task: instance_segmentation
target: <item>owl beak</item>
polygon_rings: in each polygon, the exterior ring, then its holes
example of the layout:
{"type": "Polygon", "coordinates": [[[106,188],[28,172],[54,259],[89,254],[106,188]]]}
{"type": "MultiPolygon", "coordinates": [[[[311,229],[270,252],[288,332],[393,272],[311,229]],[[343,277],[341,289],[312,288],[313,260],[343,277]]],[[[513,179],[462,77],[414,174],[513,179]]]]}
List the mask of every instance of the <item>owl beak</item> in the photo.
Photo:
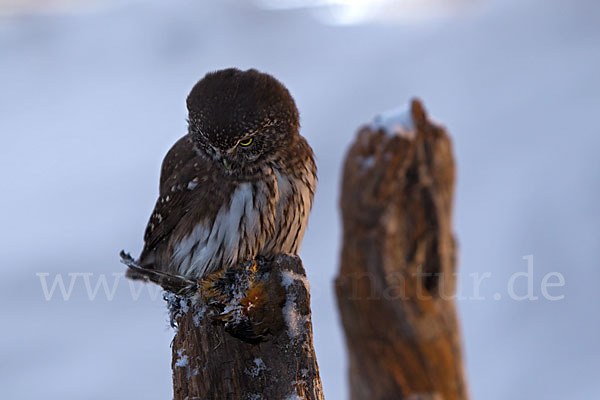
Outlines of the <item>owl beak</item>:
{"type": "Polygon", "coordinates": [[[231,171],[232,167],[232,165],[224,156],[221,152],[220,150],[213,146],[211,146],[213,149],[217,157],[221,162],[227,171],[231,171]]]}

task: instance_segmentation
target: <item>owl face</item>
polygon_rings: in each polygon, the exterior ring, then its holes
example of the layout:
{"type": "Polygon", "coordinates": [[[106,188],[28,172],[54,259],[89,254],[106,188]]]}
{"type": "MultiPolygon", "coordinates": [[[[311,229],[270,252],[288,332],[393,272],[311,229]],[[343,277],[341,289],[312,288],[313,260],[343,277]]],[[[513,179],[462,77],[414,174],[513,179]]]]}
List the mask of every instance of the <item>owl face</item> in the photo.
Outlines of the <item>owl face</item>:
{"type": "Polygon", "coordinates": [[[299,126],[297,109],[291,95],[281,83],[269,75],[254,70],[242,71],[235,69],[228,69],[208,74],[194,86],[187,100],[189,116],[189,132],[197,148],[222,166],[228,173],[246,175],[259,168],[266,163],[278,161],[287,148],[291,148],[299,137],[298,130],[299,126]]]}

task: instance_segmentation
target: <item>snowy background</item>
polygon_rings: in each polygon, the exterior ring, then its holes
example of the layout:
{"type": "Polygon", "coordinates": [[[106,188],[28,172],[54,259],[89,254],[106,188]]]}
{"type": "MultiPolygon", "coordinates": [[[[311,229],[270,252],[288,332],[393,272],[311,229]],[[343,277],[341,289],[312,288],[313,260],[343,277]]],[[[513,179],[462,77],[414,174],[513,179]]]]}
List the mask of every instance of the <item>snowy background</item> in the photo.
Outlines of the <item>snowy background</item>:
{"type": "MultiPolygon", "coordinates": [[[[40,10],[38,2],[2,0],[0,4],[0,250],[2,273],[0,287],[0,399],[45,399],[171,398],[170,339],[165,306],[155,288],[130,284],[122,278],[117,252],[123,248],[139,253],[143,231],[157,194],[159,166],[166,151],[186,130],[185,98],[193,84],[208,71],[230,66],[253,67],[272,73],[288,86],[301,111],[302,131],[316,151],[321,179],[302,254],[312,287],[315,343],[327,399],[347,398],[345,347],[331,285],[336,272],[340,232],[337,204],[341,161],[358,127],[380,112],[406,103],[412,95],[421,97],[432,115],[447,126],[453,138],[459,171],[454,223],[460,244],[460,309],[469,382],[474,399],[600,399],[599,226],[600,3],[595,0],[496,0],[461,2],[460,8],[442,12],[401,7],[351,10],[345,14],[307,8],[270,9],[264,6],[274,2],[119,0],[104,3],[56,1],[40,10]],[[517,301],[508,297],[507,284],[512,274],[527,271],[527,255],[534,255],[533,289],[538,301],[517,301]],[[565,297],[552,302],[542,297],[539,284],[548,272],[561,272],[566,284],[549,291],[565,297]],[[472,273],[491,273],[474,300],[472,273]],[[50,289],[57,276],[64,278],[67,301],[58,288],[46,297],[42,282],[50,289]],[[100,274],[106,274],[108,295],[101,286],[93,297],[100,274]]],[[[515,290],[521,295],[528,289],[522,278],[515,290]]]]}

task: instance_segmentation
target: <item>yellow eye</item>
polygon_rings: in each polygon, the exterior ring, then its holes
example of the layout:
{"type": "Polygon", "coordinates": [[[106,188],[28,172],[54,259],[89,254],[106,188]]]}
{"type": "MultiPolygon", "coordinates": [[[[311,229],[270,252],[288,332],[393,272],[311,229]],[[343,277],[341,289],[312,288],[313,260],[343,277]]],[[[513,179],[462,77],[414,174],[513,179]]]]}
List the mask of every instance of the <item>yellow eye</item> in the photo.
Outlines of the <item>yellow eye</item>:
{"type": "Polygon", "coordinates": [[[246,138],[248,139],[241,140],[239,143],[239,145],[243,147],[247,147],[251,145],[253,142],[253,138],[246,138]]]}

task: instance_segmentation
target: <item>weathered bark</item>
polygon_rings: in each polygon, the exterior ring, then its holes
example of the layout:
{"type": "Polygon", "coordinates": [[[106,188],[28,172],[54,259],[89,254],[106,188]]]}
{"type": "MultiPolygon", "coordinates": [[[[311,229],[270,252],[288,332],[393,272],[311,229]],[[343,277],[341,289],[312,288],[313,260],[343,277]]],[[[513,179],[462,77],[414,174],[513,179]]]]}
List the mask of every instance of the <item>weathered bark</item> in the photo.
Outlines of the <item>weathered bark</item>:
{"type": "Polygon", "coordinates": [[[220,399],[324,399],[313,344],[308,287],[300,258],[280,255],[273,262],[261,263],[257,273],[250,277],[250,284],[232,289],[231,296],[223,293],[224,287],[233,281],[236,286],[248,276],[223,276],[215,281],[203,285],[212,300],[206,298],[195,301],[176,299],[180,307],[174,318],[177,326],[177,332],[172,345],[172,359],[174,399],[220,399]]]}
{"type": "Polygon", "coordinates": [[[394,134],[376,126],[363,127],[347,156],[344,168],[341,201],[343,220],[343,245],[340,270],[336,282],[337,297],[345,332],[350,364],[350,392],[352,400],[403,399],[467,399],[468,395],[464,377],[460,335],[453,296],[455,289],[455,244],[452,232],[451,216],[454,181],[454,164],[450,141],[444,129],[429,121],[421,104],[414,100],[410,112],[413,125],[400,134],[394,134]]]}

